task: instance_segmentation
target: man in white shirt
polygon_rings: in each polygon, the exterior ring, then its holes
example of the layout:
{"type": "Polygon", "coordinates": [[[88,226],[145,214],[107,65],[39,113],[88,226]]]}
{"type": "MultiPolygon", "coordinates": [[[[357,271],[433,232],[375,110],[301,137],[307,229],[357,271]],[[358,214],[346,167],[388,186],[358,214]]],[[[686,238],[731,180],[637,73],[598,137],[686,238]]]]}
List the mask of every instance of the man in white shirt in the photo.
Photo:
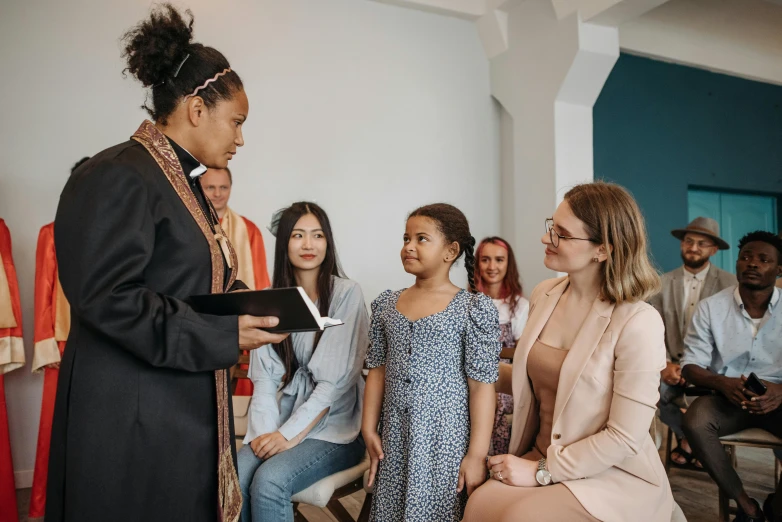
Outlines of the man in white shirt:
{"type": "Polygon", "coordinates": [[[718,438],[750,428],[760,428],[782,438],[782,310],[779,305],[781,292],[774,284],[782,274],[782,240],[773,233],[758,231],[746,235],[739,241],[739,255],[736,264],[739,286],[727,289],[699,303],[685,338],[685,354],[681,361],[683,373],[691,384],[712,390],[713,394],[700,397],[694,401],[684,417],[683,427],[696,455],[721,489],[739,505],[735,522],[782,522],[782,500],[779,491],[766,500],[765,519],[758,503],[749,497],[718,438]],[[766,390],[758,395],[750,391],[746,378],[753,373],[760,379],[766,390]]]}
{"type": "Polygon", "coordinates": [[[661,421],[670,427],[676,436],[678,444],[671,452],[671,461],[675,466],[701,469],[699,464],[693,457],[682,428],[683,414],[681,409],[685,382],[681,374],[680,360],[684,352],[684,338],[698,302],[736,284],[736,279],[733,275],[710,264],[710,258],[720,250],[728,249],[729,245],[719,236],[719,225],[715,220],[704,217],[697,217],[683,229],[672,230],[672,235],[681,241],[682,266],[662,275],[662,290],[649,301],[662,316],[665,326],[665,337],[667,352],[667,366],[661,373],[661,383],[659,407],[661,421]]]}

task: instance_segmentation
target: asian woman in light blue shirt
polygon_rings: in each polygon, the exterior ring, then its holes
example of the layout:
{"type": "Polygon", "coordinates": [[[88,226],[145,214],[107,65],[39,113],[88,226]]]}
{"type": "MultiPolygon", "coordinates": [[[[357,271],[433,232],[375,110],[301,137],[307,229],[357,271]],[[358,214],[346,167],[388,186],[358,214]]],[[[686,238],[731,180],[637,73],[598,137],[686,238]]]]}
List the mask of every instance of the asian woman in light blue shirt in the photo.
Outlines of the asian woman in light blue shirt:
{"type": "Polygon", "coordinates": [[[328,476],[357,465],[366,453],[360,434],[364,387],[361,372],[368,345],[368,317],[362,292],[358,284],[344,277],[339,267],[332,233],[327,214],[315,203],[299,202],[282,211],[275,232],[277,238],[273,288],[301,286],[319,309],[321,315],[342,320],[345,324],[320,332],[294,333],[281,344],[263,346],[251,354],[249,374],[254,386],[247,433],[238,455],[238,474],[243,497],[242,522],[292,522],[294,518],[291,496],[328,476]]]}

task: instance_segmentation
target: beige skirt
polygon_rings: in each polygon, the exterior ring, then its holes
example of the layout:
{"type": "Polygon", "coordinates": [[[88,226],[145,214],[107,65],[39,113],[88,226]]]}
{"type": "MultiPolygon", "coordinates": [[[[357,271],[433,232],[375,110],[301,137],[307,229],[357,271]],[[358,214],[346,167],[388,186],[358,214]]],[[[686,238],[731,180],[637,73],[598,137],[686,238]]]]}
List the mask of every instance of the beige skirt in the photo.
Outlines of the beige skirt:
{"type": "MultiPolygon", "coordinates": [[[[469,498],[464,515],[463,522],[573,522],[599,522],[599,520],[588,513],[568,488],[563,483],[542,487],[518,487],[505,484],[497,480],[490,479],[475,491],[469,498]]],[[[534,450],[523,457],[532,460],[538,460],[541,456],[534,450]]]]}

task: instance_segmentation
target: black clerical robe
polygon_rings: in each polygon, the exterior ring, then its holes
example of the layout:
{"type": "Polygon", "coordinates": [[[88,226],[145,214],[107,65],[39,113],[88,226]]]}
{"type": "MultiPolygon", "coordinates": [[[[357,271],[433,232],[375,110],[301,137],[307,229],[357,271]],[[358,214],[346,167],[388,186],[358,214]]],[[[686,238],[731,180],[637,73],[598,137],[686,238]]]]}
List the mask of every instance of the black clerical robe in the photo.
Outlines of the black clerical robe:
{"type": "Polygon", "coordinates": [[[60,370],[52,432],[45,522],[147,522],[236,520],[226,514],[224,503],[235,502],[235,490],[229,491],[231,498],[222,498],[226,482],[218,480],[219,440],[227,438],[225,416],[231,421],[230,442],[233,451],[232,418],[216,380],[238,361],[238,318],[197,314],[185,303],[188,296],[225,290],[233,281],[223,256],[231,247],[215,248],[213,216],[209,215],[206,198],[186,179],[198,162],[176,144],[172,144],[149,122],[144,123],[132,140],[98,153],[71,176],[62,194],[55,221],[55,242],[61,283],[71,308],[71,328],[60,370]]]}

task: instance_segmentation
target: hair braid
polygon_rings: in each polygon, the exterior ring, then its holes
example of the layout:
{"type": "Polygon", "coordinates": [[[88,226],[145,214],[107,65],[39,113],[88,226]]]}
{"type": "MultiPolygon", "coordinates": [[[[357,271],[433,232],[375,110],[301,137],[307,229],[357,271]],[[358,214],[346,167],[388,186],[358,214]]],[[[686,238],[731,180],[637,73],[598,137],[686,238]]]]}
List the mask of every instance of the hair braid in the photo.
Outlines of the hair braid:
{"type": "Polygon", "coordinates": [[[477,292],[475,280],[475,258],[474,253],[475,239],[471,236],[469,236],[462,246],[465,257],[465,265],[469,287],[469,290],[472,294],[477,292]]]}

